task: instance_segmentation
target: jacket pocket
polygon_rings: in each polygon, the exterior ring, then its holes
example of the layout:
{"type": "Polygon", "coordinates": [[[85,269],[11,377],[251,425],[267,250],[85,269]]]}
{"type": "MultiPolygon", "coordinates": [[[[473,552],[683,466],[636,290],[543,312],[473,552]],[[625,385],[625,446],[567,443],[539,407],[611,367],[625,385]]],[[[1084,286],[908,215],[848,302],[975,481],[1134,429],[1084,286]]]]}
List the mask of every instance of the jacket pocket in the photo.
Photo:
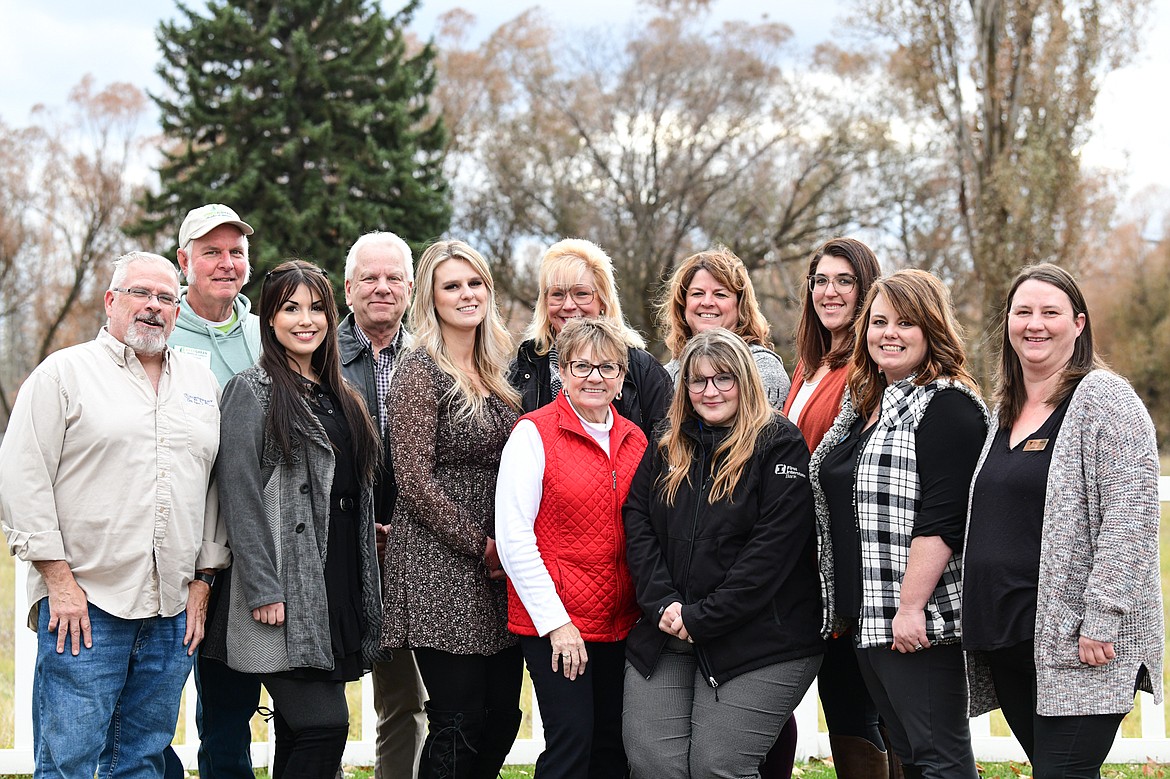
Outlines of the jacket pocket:
{"type": "Polygon", "coordinates": [[[1055,610],[1044,631],[1044,635],[1039,637],[1042,642],[1040,646],[1041,665],[1051,668],[1083,668],[1088,667],[1080,661],[1079,652],[1080,629],[1083,622],[1083,616],[1064,602],[1057,601],[1055,610]]]}

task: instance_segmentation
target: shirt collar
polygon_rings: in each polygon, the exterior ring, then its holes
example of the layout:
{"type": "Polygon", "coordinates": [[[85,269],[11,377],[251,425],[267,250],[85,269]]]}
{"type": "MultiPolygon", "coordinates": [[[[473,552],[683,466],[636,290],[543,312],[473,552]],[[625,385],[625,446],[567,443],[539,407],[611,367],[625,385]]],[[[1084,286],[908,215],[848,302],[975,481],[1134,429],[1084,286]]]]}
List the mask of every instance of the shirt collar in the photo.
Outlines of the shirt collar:
{"type": "MultiPolygon", "coordinates": [[[[132,348],[120,341],[109,332],[108,325],[103,325],[100,329],[95,340],[101,347],[105,349],[119,366],[125,367],[132,361],[141,364],[136,354],[132,348]]],[[[163,372],[169,371],[169,361],[171,350],[169,346],[164,349],[163,356],[163,372]]]]}

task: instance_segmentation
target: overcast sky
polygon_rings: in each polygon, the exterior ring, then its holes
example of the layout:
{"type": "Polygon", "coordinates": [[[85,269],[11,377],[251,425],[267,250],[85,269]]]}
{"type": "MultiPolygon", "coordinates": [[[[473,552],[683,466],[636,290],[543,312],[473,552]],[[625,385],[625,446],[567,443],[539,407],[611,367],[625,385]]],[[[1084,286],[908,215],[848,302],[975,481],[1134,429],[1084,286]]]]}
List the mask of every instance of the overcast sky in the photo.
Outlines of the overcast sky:
{"type": "MultiPolygon", "coordinates": [[[[33,105],[61,106],[70,90],[87,72],[94,75],[98,89],[114,81],[127,81],[145,89],[158,90],[161,84],[154,71],[159,59],[154,32],[159,21],[177,14],[173,0],[121,0],[111,3],[89,0],[0,0],[0,119],[11,126],[27,125],[33,105]]],[[[1083,154],[1085,163],[1116,169],[1128,177],[1131,195],[1152,184],[1170,188],[1170,103],[1158,96],[1170,81],[1170,0],[1154,0],[1153,18],[1144,49],[1131,66],[1109,75],[1098,103],[1093,139],[1083,154]]],[[[465,7],[478,17],[481,36],[533,5],[543,5],[555,21],[573,27],[632,23],[636,5],[629,0],[591,0],[585,3],[538,3],[531,0],[425,0],[412,26],[423,38],[430,35],[440,14],[454,7],[465,7]]],[[[716,16],[758,20],[766,14],[793,27],[800,47],[809,48],[826,39],[847,2],[841,0],[715,0],[716,16]]],[[[202,7],[202,0],[189,0],[193,7],[202,7]]]]}

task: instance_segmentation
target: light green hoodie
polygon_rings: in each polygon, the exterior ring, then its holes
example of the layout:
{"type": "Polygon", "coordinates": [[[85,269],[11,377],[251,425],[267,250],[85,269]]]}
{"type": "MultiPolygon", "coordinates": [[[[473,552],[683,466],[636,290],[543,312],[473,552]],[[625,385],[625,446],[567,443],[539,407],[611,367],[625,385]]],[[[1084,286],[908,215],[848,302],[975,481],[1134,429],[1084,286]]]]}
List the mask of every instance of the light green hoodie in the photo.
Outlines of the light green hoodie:
{"type": "Polygon", "coordinates": [[[180,309],[175,328],[168,340],[168,345],[177,351],[194,357],[213,371],[221,386],[225,385],[231,377],[255,364],[260,354],[259,318],[250,312],[250,300],[240,293],[234,303],[234,310],[237,320],[228,332],[222,332],[213,325],[195,314],[187,302],[188,289],[184,287],[180,292],[180,309]]]}

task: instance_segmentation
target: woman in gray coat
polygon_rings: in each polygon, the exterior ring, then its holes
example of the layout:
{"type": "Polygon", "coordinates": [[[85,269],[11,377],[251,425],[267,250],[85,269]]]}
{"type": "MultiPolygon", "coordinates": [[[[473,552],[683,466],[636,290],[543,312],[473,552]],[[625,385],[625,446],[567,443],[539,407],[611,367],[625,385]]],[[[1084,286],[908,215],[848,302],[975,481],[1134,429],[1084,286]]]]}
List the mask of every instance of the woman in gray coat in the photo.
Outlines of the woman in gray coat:
{"type": "Polygon", "coordinates": [[[262,356],[258,365],[229,380],[222,399],[221,447],[217,467],[221,510],[233,552],[226,613],[221,658],[238,671],[260,674],[273,700],[276,734],[272,777],[319,779],[337,774],[347,738],[349,720],[344,683],[361,678],[377,648],[381,623],[380,586],[374,536],[371,487],[380,452],[377,433],[360,397],[342,379],[336,336],[337,315],[332,290],[322,270],[307,262],[289,261],[267,275],[260,298],[262,356]]]}
{"type": "Polygon", "coordinates": [[[1159,574],[1159,463],[1154,428],[1145,408],[1126,380],[1106,369],[1094,351],[1091,325],[1084,298],[1072,275],[1053,264],[1023,268],[1010,289],[1002,334],[1000,374],[995,414],[972,485],[963,580],[962,631],[968,664],[971,716],[999,707],[1032,762],[1035,777],[1097,777],[1137,688],[1161,698],[1163,627],[1159,574]]]}

